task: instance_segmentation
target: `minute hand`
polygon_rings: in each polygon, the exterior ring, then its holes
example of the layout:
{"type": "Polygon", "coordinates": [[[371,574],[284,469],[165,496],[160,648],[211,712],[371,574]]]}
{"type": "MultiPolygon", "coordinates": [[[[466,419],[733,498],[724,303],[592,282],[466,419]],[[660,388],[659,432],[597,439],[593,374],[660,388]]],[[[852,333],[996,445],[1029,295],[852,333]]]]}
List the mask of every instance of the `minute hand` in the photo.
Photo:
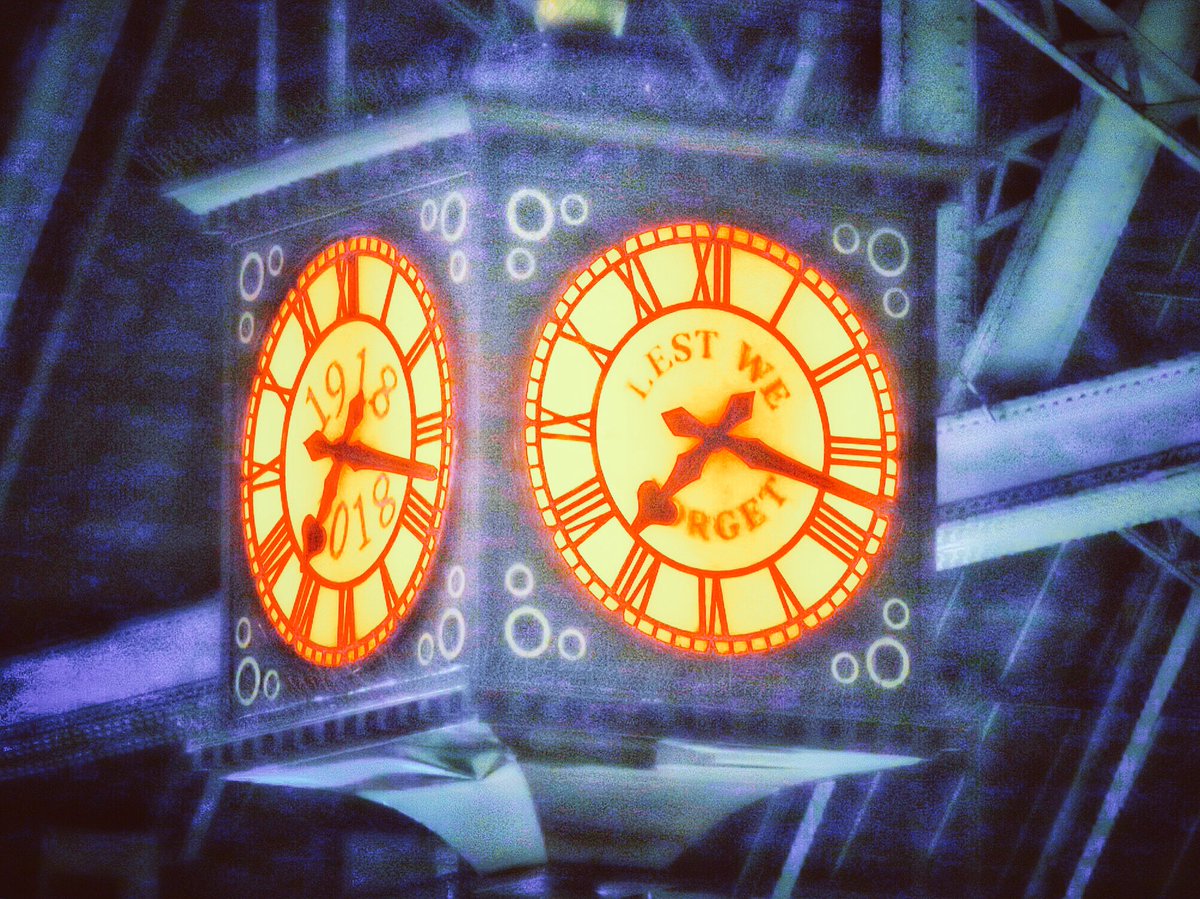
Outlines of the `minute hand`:
{"type": "Polygon", "coordinates": [[[876,511],[883,501],[881,497],[841,481],[788,456],[772,448],[759,439],[734,436],[730,435],[725,438],[724,448],[739,458],[751,468],[772,472],[810,485],[876,511]]]}
{"type": "Polygon", "coordinates": [[[356,442],[344,443],[332,443],[321,432],[313,434],[305,444],[310,455],[314,460],[321,457],[331,458],[336,462],[343,463],[353,470],[367,469],[425,480],[433,480],[438,476],[436,466],[397,456],[364,446],[356,442]]]}

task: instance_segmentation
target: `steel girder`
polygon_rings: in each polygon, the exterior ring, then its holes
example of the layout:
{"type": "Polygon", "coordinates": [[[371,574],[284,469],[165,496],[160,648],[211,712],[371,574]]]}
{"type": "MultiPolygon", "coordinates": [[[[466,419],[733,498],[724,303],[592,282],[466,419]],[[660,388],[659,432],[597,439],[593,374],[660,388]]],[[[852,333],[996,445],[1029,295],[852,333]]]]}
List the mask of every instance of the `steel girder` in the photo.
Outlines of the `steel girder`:
{"type": "MultiPolygon", "coordinates": [[[[1089,96],[1075,114],[1044,176],[961,363],[944,408],[949,412],[961,406],[971,390],[988,395],[994,388],[1006,393],[1041,388],[1056,379],[1079,331],[1160,144],[1160,134],[1147,128],[1145,114],[1110,93],[1103,100],[1089,96]]],[[[1200,4],[1178,0],[1149,0],[1137,24],[1137,31],[1182,69],[1192,69],[1200,49],[1200,4]]],[[[1139,73],[1139,94],[1147,104],[1179,99],[1173,82],[1148,65],[1136,66],[1126,58],[1125,70],[1139,73]]],[[[1012,22],[1013,14],[1001,0],[978,0],[979,4],[1012,22]]]]}

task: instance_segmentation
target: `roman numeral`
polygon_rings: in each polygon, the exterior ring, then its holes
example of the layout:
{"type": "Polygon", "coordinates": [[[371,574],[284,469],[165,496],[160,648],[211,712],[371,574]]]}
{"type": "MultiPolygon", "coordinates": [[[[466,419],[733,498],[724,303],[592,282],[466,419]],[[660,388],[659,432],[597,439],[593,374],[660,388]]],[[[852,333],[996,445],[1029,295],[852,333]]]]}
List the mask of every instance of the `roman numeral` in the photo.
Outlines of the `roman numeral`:
{"type": "Polygon", "coordinates": [[[851,563],[860,551],[868,536],[867,531],[859,526],[843,514],[823,501],[810,520],[808,534],[814,541],[847,564],[851,563]]]}
{"type": "Polygon", "coordinates": [[[643,545],[635,542],[623,563],[615,579],[612,587],[614,594],[630,606],[635,606],[639,612],[645,613],[662,562],[643,545]]]}
{"type": "Polygon", "coordinates": [[[788,620],[802,616],[805,611],[796,594],[782,573],[775,564],[771,564],[768,569],[780,600],[784,615],[788,620]]]}
{"type": "Polygon", "coordinates": [[[729,636],[729,629],[721,579],[715,578],[699,577],[698,582],[698,602],[699,620],[698,633],[716,636],[729,636]]]}
{"type": "Polygon", "coordinates": [[[357,255],[346,255],[338,258],[335,262],[335,270],[338,286],[338,319],[358,313],[359,308],[359,268],[357,255]]]}
{"type": "Polygon", "coordinates": [[[596,344],[586,339],[570,319],[563,321],[560,330],[561,336],[583,347],[593,358],[601,368],[605,368],[611,357],[611,351],[596,344]]]}
{"type": "Polygon", "coordinates": [[[293,546],[286,518],[281,518],[273,527],[264,540],[260,542],[258,554],[262,575],[272,586],[278,578],[293,552],[293,546]]]}
{"type": "Polygon", "coordinates": [[[414,422],[414,445],[418,447],[439,441],[443,435],[445,422],[443,410],[439,410],[419,417],[414,422]]]}
{"type": "Polygon", "coordinates": [[[663,307],[639,257],[634,256],[625,258],[614,265],[613,270],[621,280],[629,292],[634,305],[635,316],[639,321],[661,310],[663,307]],[[645,293],[640,289],[636,281],[639,274],[645,287],[645,293]]]}
{"type": "Polygon", "coordinates": [[[295,295],[294,303],[295,317],[302,331],[302,336],[306,351],[311,350],[315,344],[320,330],[313,307],[307,293],[295,295]]]}
{"type": "Polygon", "coordinates": [[[803,279],[801,273],[797,272],[788,287],[770,320],[771,326],[778,326],[780,321],[803,279]]]}
{"type": "Polygon", "coordinates": [[[427,324],[405,355],[404,360],[404,367],[407,372],[412,372],[421,356],[430,345],[433,337],[431,326],[427,324]]]}
{"type": "Polygon", "coordinates": [[[282,470],[282,453],[269,462],[261,464],[251,460],[250,465],[249,478],[251,489],[257,491],[265,488],[280,485],[282,470]]]}
{"type": "Polygon", "coordinates": [[[337,646],[344,648],[354,643],[356,638],[356,631],[354,613],[354,597],[352,588],[347,587],[339,590],[339,602],[337,646]]]}
{"type": "Polygon", "coordinates": [[[379,321],[385,321],[389,311],[394,289],[398,275],[397,271],[393,268],[388,286],[379,316],[379,321]]]}
{"type": "Polygon", "coordinates": [[[432,503],[410,486],[406,493],[401,512],[401,519],[403,526],[407,529],[420,541],[424,541],[428,532],[432,529],[435,512],[432,503]]]}
{"type": "Polygon", "coordinates": [[[884,443],[882,438],[830,437],[829,459],[830,465],[838,465],[858,467],[878,468],[882,466],[884,457],[884,443]]]}
{"type": "Polygon", "coordinates": [[[295,604],[289,619],[289,623],[293,630],[303,637],[307,638],[311,632],[321,585],[313,575],[305,573],[302,578],[295,604]]]}
{"type": "Polygon", "coordinates": [[[401,607],[401,597],[396,589],[386,565],[381,565],[379,569],[386,608],[389,615],[394,615],[398,613],[401,607]]]}
{"type": "Polygon", "coordinates": [[[263,373],[263,388],[277,395],[286,406],[290,406],[295,395],[294,389],[286,388],[279,384],[269,366],[263,373]]]}
{"type": "Polygon", "coordinates": [[[707,302],[727,305],[730,301],[730,273],[731,249],[728,243],[714,239],[709,241],[702,252],[698,242],[693,242],[698,274],[696,287],[692,298],[692,302],[707,302]],[[710,260],[712,261],[712,276],[710,282],[708,269],[710,260]]]}
{"type": "Polygon", "coordinates": [[[862,365],[862,359],[857,349],[851,349],[820,366],[812,371],[813,380],[818,386],[822,387],[847,373],[857,366],[862,365]]]}
{"type": "Polygon", "coordinates": [[[594,439],[595,413],[591,410],[572,415],[563,415],[542,407],[539,412],[537,427],[539,438],[583,442],[590,442],[594,439]]]}
{"type": "Polygon", "coordinates": [[[568,539],[577,544],[586,540],[603,526],[614,514],[598,476],[595,476],[555,499],[558,517],[568,539]]]}

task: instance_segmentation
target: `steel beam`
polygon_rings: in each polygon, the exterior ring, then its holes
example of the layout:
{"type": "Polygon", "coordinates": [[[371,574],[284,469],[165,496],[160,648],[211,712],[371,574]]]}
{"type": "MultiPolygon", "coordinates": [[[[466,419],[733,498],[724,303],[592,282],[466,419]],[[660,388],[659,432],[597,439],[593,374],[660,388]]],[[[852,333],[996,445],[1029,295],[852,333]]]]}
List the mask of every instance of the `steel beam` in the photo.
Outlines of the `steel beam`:
{"type": "MultiPolygon", "coordinates": [[[[945,410],[952,411],[965,404],[973,390],[985,395],[1037,389],[1054,381],[1070,351],[1163,137],[1142,115],[1108,91],[1103,101],[1092,98],[1079,109],[1047,170],[960,366],[960,377],[947,396],[945,410]]],[[[1195,65],[1200,37],[1200,4],[1170,0],[1149,0],[1138,22],[1138,29],[1186,69],[1195,65]]],[[[999,0],[977,0],[983,6],[1023,33],[1032,29],[999,0]]],[[[1148,70],[1143,80],[1147,101],[1171,99],[1171,89],[1148,70]]],[[[1043,35],[1037,44],[1062,55],[1043,35]]],[[[1191,160],[1200,170],[1200,155],[1191,160]]]]}
{"type": "Polygon", "coordinates": [[[129,0],[87,0],[63,4],[33,73],[4,156],[0,184],[0,340],[4,333],[31,259],[49,215],[129,9],[129,0]]]}
{"type": "MultiPolygon", "coordinates": [[[[1005,0],[975,0],[979,4],[1104,99],[1120,105],[1133,114],[1132,123],[1172,152],[1189,166],[1200,171],[1200,150],[1173,127],[1169,116],[1153,115],[1153,107],[1160,102],[1190,101],[1196,99],[1195,93],[1176,94],[1173,90],[1181,73],[1186,74],[1194,65],[1195,59],[1180,55],[1179,48],[1193,42],[1197,25],[1194,5],[1187,0],[1149,0],[1136,26],[1130,27],[1108,10],[1125,30],[1103,34],[1094,41],[1061,44],[1049,33],[1024,20],[1005,0]],[[1125,85],[1098,67],[1082,59],[1080,55],[1088,50],[1130,46],[1125,85]],[[1143,59],[1151,62],[1146,73],[1157,88],[1144,99],[1137,95],[1144,74],[1139,70],[1143,59]],[[1127,35],[1137,34],[1142,40],[1134,43],[1127,35]],[[1138,50],[1139,46],[1147,48],[1144,58],[1138,50]]],[[[1064,5],[1096,10],[1101,4],[1068,2],[1064,5]]]]}
{"type": "Polygon", "coordinates": [[[861,140],[812,135],[776,135],[753,131],[652,121],[641,118],[615,118],[609,115],[558,112],[502,102],[486,102],[473,107],[473,117],[484,122],[495,122],[520,131],[557,136],[589,143],[645,147],[681,153],[748,158],[778,163],[826,165],[876,174],[955,183],[973,173],[979,161],[972,150],[948,147],[923,148],[873,144],[861,140]]]}
{"type": "Polygon", "coordinates": [[[938,502],[942,522],[937,529],[937,566],[946,569],[1200,511],[1200,353],[953,416],[941,416],[938,425],[938,502]]]}
{"type": "Polygon", "coordinates": [[[1195,592],[1191,597],[1177,626],[1151,686],[1128,743],[1115,769],[1106,794],[1065,893],[1068,898],[1082,897],[1122,809],[1153,746],[1154,738],[1164,705],[1193,646],[1200,628],[1200,592],[1195,592]]]}
{"type": "Polygon", "coordinates": [[[166,196],[178,202],[195,215],[204,215],[253,196],[271,191],[280,187],[416,146],[469,133],[471,124],[466,105],[460,99],[438,99],[430,101],[410,112],[373,122],[348,133],[340,134],[280,153],[269,159],[227,172],[189,180],[170,187],[165,192],[166,196]]]}
{"type": "MultiPolygon", "coordinates": [[[[948,507],[995,494],[1012,494],[1028,485],[1047,482],[1200,443],[1200,357],[1198,353],[1081,383],[937,419],[938,506],[948,507]]],[[[1067,492],[1090,484],[1067,485],[1067,492]]]]}
{"type": "Polygon", "coordinates": [[[815,786],[804,816],[797,828],[796,834],[782,868],[780,876],[772,892],[772,899],[789,899],[793,893],[809,851],[815,839],[826,808],[836,785],[834,780],[819,781],[815,786]]]}
{"type": "Polygon", "coordinates": [[[881,123],[885,133],[922,139],[933,143],[967,145],[974,144],[977,127],[976,77],[974,64],[975,14],[973,0],[882,0],[883,69],[880,94],[881,123]]]}

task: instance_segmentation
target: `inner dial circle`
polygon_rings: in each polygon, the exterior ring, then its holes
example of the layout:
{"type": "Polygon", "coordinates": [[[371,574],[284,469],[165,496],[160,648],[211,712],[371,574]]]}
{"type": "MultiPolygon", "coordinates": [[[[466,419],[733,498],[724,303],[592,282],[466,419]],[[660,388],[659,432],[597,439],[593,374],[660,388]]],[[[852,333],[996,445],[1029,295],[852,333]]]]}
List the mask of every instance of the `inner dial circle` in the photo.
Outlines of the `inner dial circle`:
{"type": "Polygon", "coordinates": [[[370,319],[351,319],[327,331],[311,352],[300,373],[283,440],[285,506],[290,526],[308,566],[326,583],[343,585],[359,581],[375,567],[395,538],[399,517],[395,511],[406,492],[409,478],[361,464],[357,468],[338,453],[347,446],[411,459],[413,447],[411,386],[401,362],[400,352],[391,336],[370,319]]]}
{"type": "Polygon", "coordinates": [[[719,424],[732,403],[749,412],[727,434],[758,441],[818,471],[825,470],[825,409],[796,350],[758,319],[736,308],[715,308],[708,304],[672,307],[642,324],[625,338],[597,386],[596,445],[598,469],[620,515],[654,551],[681,567],[698,572],[733,572],[757,568],[794,541],[820,495],[815,486],[752,467],[725,448],[708,453],[697,478],[674,491],[667,506],[658,499],[658,517],[651,524],[634,524],[649,480],[662,489],[671,477],[678,460],[702,442],[696,435],[719,424]]]}

